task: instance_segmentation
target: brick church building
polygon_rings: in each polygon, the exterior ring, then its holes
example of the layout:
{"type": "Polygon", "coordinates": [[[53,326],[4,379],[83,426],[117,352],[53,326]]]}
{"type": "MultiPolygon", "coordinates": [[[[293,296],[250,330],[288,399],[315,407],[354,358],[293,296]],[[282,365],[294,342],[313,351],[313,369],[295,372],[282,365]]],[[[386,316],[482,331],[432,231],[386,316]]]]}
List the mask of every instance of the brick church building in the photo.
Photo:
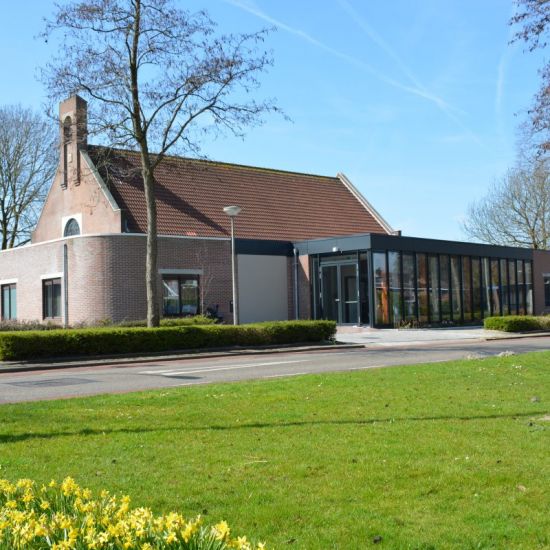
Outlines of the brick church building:
{"type": "MultiPolygon", "coordinates": [[[[342,324],[369,324],[373,326],[396,326],[413,320],[421,324],[478,323],[487,315],[550,312],[550,252],[400,236],[382,217],[343,174],[331,177],[168,156],[155,171],[159,243],[158,268],[159,307],[164,316],[191,315],[215,308],[227,323],[232,321],[232,291],[230,221],[222,208],[237,204],[242,210],[236,220],[236,244],[240,322],[301,318],[331,318],[342,324]]],[[[50,320],[65,325],[146,318],[145,274],[146,206],[138,152],[89,145],[86,138],[86,102],[76,95],[60,104],[61,149],[60,164],[29,245],[0,252],[1,313],[3,319],[50,320]]]]}

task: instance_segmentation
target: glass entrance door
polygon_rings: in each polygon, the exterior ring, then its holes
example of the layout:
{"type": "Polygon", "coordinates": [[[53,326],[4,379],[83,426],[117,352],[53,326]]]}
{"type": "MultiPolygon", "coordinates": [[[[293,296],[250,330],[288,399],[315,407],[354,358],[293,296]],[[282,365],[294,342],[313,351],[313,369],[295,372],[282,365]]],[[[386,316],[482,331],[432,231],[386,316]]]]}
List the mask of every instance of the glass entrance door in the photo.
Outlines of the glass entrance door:
{"type": "Polygon", "coordinates": [[[358,288],[357,263],[347,264],[326,265],[321,267],[321,301],[323,314],[323,318],[336,321],[339,324],[349,324],[358,323],[358,288]]]}

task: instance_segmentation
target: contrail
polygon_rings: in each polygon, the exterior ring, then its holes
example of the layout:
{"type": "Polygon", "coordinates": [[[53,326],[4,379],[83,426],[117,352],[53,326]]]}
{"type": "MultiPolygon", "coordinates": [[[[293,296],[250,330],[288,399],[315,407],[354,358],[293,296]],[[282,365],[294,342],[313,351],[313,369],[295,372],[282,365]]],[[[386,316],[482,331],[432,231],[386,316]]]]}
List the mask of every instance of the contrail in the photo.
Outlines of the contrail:
{"type": "MultiPolygon", "coordinates": [[[[448,117],[464,131],[470,135],[475,142],[483,146],[481,141],[456,115],[453,111],[458,111],[444,100],[423,87],[419,81],[386,43],[362,19],[360,24],[358,18],[354,17],[373,41],[394,59],[411,82],[412,86],[405,84],[382,73],[369,64],[355,57],[333,48],[300,29],[289,25],[265,13],[251,3],[238,0],[224,0],[225,2],[245,11],[287,32],[296,36],[320,49],[357,67],[372,75],[380,81],[395,88],[427,100],[433,103],[448,117]]],[[[358,16],[347,2],[338,0],[343,8],[353,15],[358,16]]]]}

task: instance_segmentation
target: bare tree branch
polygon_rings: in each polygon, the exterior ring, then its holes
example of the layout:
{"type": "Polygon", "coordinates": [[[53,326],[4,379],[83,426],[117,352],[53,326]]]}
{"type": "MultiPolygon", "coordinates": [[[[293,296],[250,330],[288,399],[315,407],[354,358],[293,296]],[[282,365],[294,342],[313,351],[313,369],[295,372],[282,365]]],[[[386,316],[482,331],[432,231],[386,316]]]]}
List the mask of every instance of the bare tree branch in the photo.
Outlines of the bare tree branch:
{"type": "Polygon", "coordinates": [[[535,159],[529,164],[524,163],[509,171],[502,180],[494,184],[487,196],[476,203],[471,204],[463,228],[468,236],[479,241],[497,245],[528,247],[539,249],[548,249],[550,245],[550,173],[547,161],[535,159]]]}
{"type": "Polygon", "coordinates": [[[47,192],[55,173],[57,165],[57,132],[51,123],[30,110],[17,106],[0,107],[0,228],[1,248],[5,249],[24,244],[29,241],[31,232],[36,223],[47,192]]]}
{"type": "Polygon", "coordinates": [[[90,101],[88,117],[89,136],[98,135],[112,147],[129,147],[140,152],[141,168],[147,207],[147,263],[146,267],[148,318],[149,327],[159,323],[156,269],[157,231],[155,193],[155,171],[167,154],[200,154],[201,137],[211,133],[228,132],[240,137],[246,128],[259,124],[266,113],[280,112],[272,100],[256,101],[250,96],[259,86],[258,77],[273,63],[270,54],[261,48],[268,30],[245,34],[216,35],[216,27],[205,11],[193,13],[180,9],[174,0],[68,0],[57,5],[52,19],[47,22],[43,35],[46,40],[53,33],[62,34],[63,52],[43,69],[42,75],[52,103],[78,93],[90,101]]]}

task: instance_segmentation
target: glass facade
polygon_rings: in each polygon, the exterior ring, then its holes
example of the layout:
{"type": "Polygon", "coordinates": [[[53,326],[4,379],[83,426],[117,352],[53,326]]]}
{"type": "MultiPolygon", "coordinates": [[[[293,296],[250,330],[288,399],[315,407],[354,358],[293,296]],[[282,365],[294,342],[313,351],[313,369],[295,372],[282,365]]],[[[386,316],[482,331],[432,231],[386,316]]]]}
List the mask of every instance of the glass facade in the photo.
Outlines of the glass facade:
{"type": "Polygon", "coordinates": [[[389,325],[390,321],[389,319],[388,286],[388,279],[386,253],[384,252],[373,252],[372,256],[374,283],[374,303],[375,321],[376,325],[389,325]]]}
{"type": "MultiPolygon", "coordinates": [[[[533,273],[531,260],[524,260],[483,256],[391,250],[366,250],[337,256],[320,254],[311,256],[312,282],[312,304],[314,317],[334,319],[342,324],[358,322],[375,326],[399,326],[404,323],[416,322],[420,324],[479,323],[487,316],[526,313],[533,314],[533,273]]],[[[546,297],[550,304],[550,275],[545,280],[546,297]]]]}

